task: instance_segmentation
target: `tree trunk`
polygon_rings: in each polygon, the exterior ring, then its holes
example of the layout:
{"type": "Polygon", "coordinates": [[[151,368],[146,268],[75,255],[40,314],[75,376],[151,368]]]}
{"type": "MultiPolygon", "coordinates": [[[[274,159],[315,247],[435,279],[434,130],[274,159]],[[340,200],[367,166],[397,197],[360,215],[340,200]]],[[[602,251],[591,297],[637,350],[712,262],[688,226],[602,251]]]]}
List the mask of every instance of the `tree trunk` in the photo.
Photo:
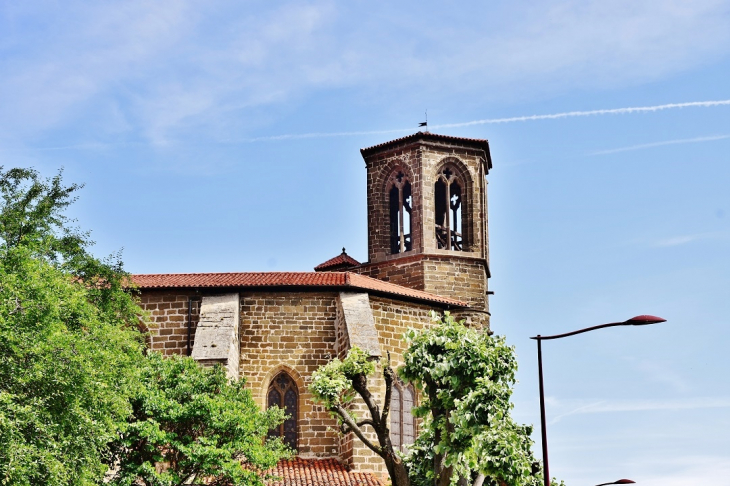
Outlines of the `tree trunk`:
{"type": "Polygon", "coordinates": [[[387,451],[383,458],[391,480],[391,486],[410,486],[410,482],[405,465],[401,459],[391,450],[389,454],[387,451]]]}

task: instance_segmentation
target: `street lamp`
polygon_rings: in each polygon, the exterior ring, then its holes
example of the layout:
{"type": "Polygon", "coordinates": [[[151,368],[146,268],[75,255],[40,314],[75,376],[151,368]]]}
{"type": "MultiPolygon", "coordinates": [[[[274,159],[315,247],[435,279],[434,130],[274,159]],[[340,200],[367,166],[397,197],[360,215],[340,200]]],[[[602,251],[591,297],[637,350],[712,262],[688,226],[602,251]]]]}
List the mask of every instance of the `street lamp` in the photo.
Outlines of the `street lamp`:
{"type": "Polygon", "coordinates": [[[619,479],[619,480],[612,482],[600,484],[596,486],[605,486],[617,484],[633,484],[636,482],[635,481],[628,479],[619,479]]]}
{"type": "MultiPolygon", "coordinates": [[[[544,486],[550,486],[546,423],[542,362],[541,341],[562,338],[579,334],[586,332],[609,327],[622,326],[633,326],[654,324],[667,321],[659,317],[648,315],[640,315],[622,322],[609,323],[590,327],[567,333],[549,336],[543,336],[539,335],[530,338],[537,341],[538,358],[541,419],[542,445],[544,472],[544,486]]],[[[607,484],[629,484],[634,482],[630,480],[620,480],[613,483],[604,483],[607,484]]]]}

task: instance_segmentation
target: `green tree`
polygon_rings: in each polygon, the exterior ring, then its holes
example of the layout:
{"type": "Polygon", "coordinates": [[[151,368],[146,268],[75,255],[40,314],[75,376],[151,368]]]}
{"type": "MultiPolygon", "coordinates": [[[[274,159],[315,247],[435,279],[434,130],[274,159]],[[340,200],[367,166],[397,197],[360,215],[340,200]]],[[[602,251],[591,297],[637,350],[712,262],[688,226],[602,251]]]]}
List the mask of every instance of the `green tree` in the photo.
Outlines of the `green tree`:
{"type": "Polygon", "coordinates": [[[421,331],[409,330],[406,336],[408,348],[404,355],[404,365],[397,372],[403,380],[414,384],[421,392],[421,404],[414,411],[422,420],[419,436],[404,459],[394,450],[390,441],[388,416],[394,373],[388,362],[383,369],[386,392],[381,412],[367,387],[367,377],[373,374],[375,369],[370,357],[362,350],[353,347],[344,361],[334,360],[315,372],[310,389],[314,397],[339,419],[342,433],[352,432],[366,445],[384,459],[393,486],[453,486],[457,485],[490,486],[540,486],[542,482],[539,464],[532,453],[531,427],[515,423],[510,415],[512,405],[510,401],[517,365],[514,349],[505,344],[504,338],[466,327],[447,313],[440,317],[434,315],[434,325],[421,331]],[[369,418],[359,420],[351,411],[350,405],[357,395],[367,404],[369,418]],[[379,444],[370,443],[364,433],[363,426],[373,427],[379,444]]]}
{"type": "Polygon", "coordinates": [[[408,463],[412,482],[418,486],[446,486],[455,484],[528,486],[539,486],[542,482],[538,465],[532,453],[531,427],[515,423],[510,414],[512,405],[510,401],[517,365],[514,349],[506,345],[504,338],[466,327],[463,323],[455,321],[447,311],[441,319],[434,315],[435,325],[420,331],[409,330],[406,335],[408,348],[404,355],[404,366],[399,369],[401,378],[412,383],[421,391],[421,403],[414,412],[423,418],[422,431],[412,448],[408,463]]]}
{"type": "Polygon", "coordinates": [[[309,388],[316,402],[323,404],[330,413],[339,420],[341,434],[352,432],[369,448],[381,457],[384,461],[390,477],[392,486],[409,486],[409,478],[403,460],[392,446],[389,429],[389,417],[392,386],[395,374],[388,360],[383,369],[383,375],[386,385],[386,393],[381,408],[377,403],[368,386],[368,377],[374,373],[375,367],[370,356],[363,350],[354,346],[343,361],[335,359],[313,373],[312,382],[309,388]],[[356,396],[360,397],[366,406],[370,417],[361,420],[352,412],[350,405],[356,396]],[[367,438],[363,427],[367,425],[375,431],[378,443],[374,443],[367,438]]]}
{"type": "Polygon", "coordinates": [[[210,485],[263,485],[264,477],[261,472],[274,466],[279,459],[288,455],[286,447],[279,438],[264,441],[267,432],[283,421],[283,410],[275,407],[262,411],[258,408],[243,380],[229,382],[222,367],[202,368],[192,358],[177,356],[165,358],[156,353],[151,353],[141,376],[143,385],[132,399],[133,412],[111,449],[109,460],[115,472],[109,484],[122,486],[141,485],[168,486],[204,482],[210,485]]]}
{"type": "Polygon", "coordinates": [[[91,243],[87,235],[72,227],[62,211],[74,201],[74,194],[81,186],[62,186],[61,175],[45,181],[32,169],[14,169],[3,171],[0,167],[0,484],[27,485],[92,485],[107,470],[101,458],[108,442],[116,436],[116,424],[125,419],[131,409],[128,399],[137,383],[136,374],[143,357],[143,344],[136,326],[139,310],[132,297],[122,288],[125,278],[118,260],[99,261],[86,250],[91,243]]]}

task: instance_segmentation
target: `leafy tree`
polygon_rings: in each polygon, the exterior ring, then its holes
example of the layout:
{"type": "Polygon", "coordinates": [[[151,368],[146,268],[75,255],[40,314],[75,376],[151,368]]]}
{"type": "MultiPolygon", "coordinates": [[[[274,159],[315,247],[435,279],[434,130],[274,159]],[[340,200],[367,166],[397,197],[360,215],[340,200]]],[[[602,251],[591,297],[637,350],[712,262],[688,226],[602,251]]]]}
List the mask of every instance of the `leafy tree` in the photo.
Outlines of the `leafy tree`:
{"type": "Polygon", "coordinates": [[[309,388],[315,400],[323,405],[340,422],[340,431],[344,434],[352,432],[369,448],[381,457],[384,461],[390,477],[392,486],[410,486],[408,474],[402,459],[394,449],[391,442],[389,428],[389,416],[392,385],[395,375],[388,360],[383,369],[383,375],[386,385],[386,392],[381,410],[368,387],[368,377],[374,373],[375,367],[368,353],[357,347],[353,347],[343,362],[336,358],[313,373],[312,382],[309,388]],[[360,397],[366,405],[370,418],[359,420],[349,407],[356,395],[360,397]],[[365,436],[364,425],[373,427],[379,443],[375,444],[365,436]]]}
{"type": "Polygon", "coordinates": [[[284,451],[277,440],[261,446],[268,427],[281,420],[281,411],[257,412],[248,392],[243,391],[243,382],[229,384],[220,370],[202,370],[190,359],[163,360],[155,353],[145,359],[142,335],[136,328],[142,313],[129,289],[129,275],[123,271],[119,255],[100,261],[88,251],[93,242],[63,212],[74,200],[80,185],[63,186],[61,173],[47,180],[31,169],[4,170],[0,167],[0,485],[89,485],[101,483],[111,464],[116,473],[113,480],[118,484],[133,484],[136,477],[154,485],[173,484],[177,477],[203,474],[216,480],[213,484],[261,484],[261,479],[251,469],[245,470],[235,460],[244,459],[253,467],[269,468],[284,451]],[[156,474],[154,462],[169,462],[169,471],[156,474]]]}
{"type": "Polygon", "coordinates": [[[366,445],[385,460],[393,486],[450,486],[471,484],[475,486],[540,486],[542,482],[539,465],[532,453],[531,427],[515,424],[510,415],[510,399],[517,365],[513,349],[505,344],[504,338],[492,336],[480,330],[471,329],[456,321],[447,312],[440,318],[434,314],[434,326],[420,331],[409,330],[406,336],[409,346],[404,355],[404,366],[397,370],[402,379],[415,385],[421,393],[421,403],[413,412],[422,419],[419,436],[404,459],[394,451],[390,442],[388,415],[394,373],[388,362],[383,369],[386,393],[381,412],[367,388],[367,377],[373,373],[375,368],[369,356],[359,348],[353,348],[344,361],[334,360],[315,372],[310,389],[316,399],[339,419],[342,433],[353,432],[366,445]],[[359,420],[352,413],[349,406],[356,396],[360,396],[367,406],[370,418],[359,420]],[[362,428],[367,425],[374,429],[378,438],[378,446],[368,441],[362,428]]]}
{"type": "Polygon", "coordinates": [[[408,463],[412,482],[419,486],[442,486],[471,483],[475,486],[488,485],[539,486],[542,482],[538,465],[531,451],[532,441],[530,437],[533,427],[516,424],[509,414],[513,406],[510,401],[517,365],[514,349],[506,345],[504,338],[466,327],[447,313],[431,327],[420,331],[409,330],[406,335],[409,346],[404,355],[404,366],[398,370],[401,378],[414,384],[421,392],[421,402],[414,412],[423,418],[422,431],[412,448],[408,463]]]}
{"type": "Polygon", "coordinates": [[[268,431],[284,419],[284,410],[274,407],[262,412],[256,405],[249,390],[244,388],[245,380],[229,382],[222,367],[202,368],[192,358],[178,356],[166,358],[152,352],[142,373],[142,386],[132,400],[133,412],[111,449],[110,463],[116,470],[109,484],[122,486],[141,485],[178,485],[204,482],[210,485],[264,485],[261,471],[272,468],[280,458],[287,455],[286,447],[279,438],[263,441],[268,431]],[[247,467],[241,467],[242,460],[247,467]]]}
{"type": "Polygon", "coordinates": [[[72,228],[62,212],[74,199],[73,194],[80,186],[62,186],[60,174],[51,180],[44,180],[32,169],[13,169],[3,172],[0,167],[0,484],[92,485],[107,470],[100,457],[107,443],[115,437],[116,424],[127,416],[131,409],[128,399],[137,382],[136,373],[143,356],[140,335],[134,328],[139,310],[132,297],[122,289],[123,275],[118,260],[99,261],[88,253],[89,237],[72,228]]]}

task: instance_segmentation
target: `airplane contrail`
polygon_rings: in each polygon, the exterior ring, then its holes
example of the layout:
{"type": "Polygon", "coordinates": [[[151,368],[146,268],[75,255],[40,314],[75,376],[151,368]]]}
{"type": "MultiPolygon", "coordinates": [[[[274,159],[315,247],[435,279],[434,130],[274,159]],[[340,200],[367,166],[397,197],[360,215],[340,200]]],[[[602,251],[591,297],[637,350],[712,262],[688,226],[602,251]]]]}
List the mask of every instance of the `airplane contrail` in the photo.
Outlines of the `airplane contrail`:
{"type": "MultiPolygon", "coordinates": [[[[573,111],[548,114],[474,120],[465,122],[434,125],[430,127],[435,129],[442,128],[450,128],[489,124],[496,124],[580,117],[591,116],[628,114],[654,112],[682,108],[726,106],[730,105],[730,99],[727,100],[701,101],[665,104],[659,105],[578,111],[573,111]]],[[[252,138],[245,140],[249,142],[286,140],[369,135],[378,135],[413,131],[413,128],[403,128],[386,130],[337,132],[318,132],[298,134],[285,134],[252,138]]]]}
{"type": "Polygon", "coordinates": [[[641,144],[637,145],[604,150],[597,151],[589,153],[588,155],[603,155],[629,151],[639,150],[649,148],[653,148],[661,146],[681,144],[696,143],[721,140],[730,139],[730,135],[716,135],[714,136],[705,136],[692,138],[671,140],[641,144]]]}

